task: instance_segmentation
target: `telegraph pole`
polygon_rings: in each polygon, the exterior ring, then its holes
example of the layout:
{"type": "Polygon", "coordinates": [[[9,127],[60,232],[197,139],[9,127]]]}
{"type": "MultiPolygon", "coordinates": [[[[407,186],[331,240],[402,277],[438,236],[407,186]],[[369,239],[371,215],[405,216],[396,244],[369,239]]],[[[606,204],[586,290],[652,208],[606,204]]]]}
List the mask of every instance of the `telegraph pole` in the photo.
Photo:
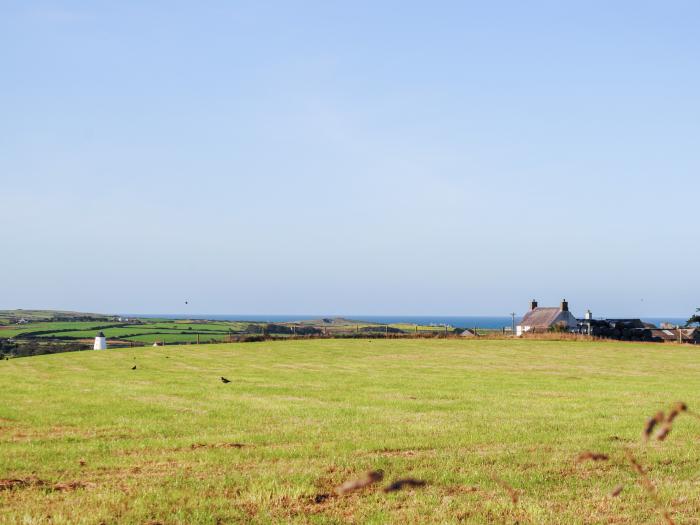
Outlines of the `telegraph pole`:
{"type": "Polygon", "coordinates": [[[512,318],[512,335],[515,336],[515,317],[516,313],[514,312],[513,312],[510,314],[512,318]]]}

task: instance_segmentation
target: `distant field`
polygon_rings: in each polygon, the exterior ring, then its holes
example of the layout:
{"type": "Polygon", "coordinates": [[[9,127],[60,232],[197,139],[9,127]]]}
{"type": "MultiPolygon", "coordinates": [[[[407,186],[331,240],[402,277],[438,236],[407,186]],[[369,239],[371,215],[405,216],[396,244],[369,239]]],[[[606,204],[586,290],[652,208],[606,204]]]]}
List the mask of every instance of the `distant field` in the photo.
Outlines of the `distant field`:
{"type": "Polygon", "coordinates": [[[700,422],[688,413],[678,416],[666,441],[641,442],[640,437],[645,418],[679,400],[700,408],[700,357],[697,348],[648,344],[535,341],[410,339],[406,340],[305,340],[223,345],[151,347],[53,355],[0,361],[0,507],[0,522],[7,523],[367,523],[507,523],[552,524],[577,523],[656,524],[664,521],[622,452],[626,447],[647,470],[661,505],[677,523],[697,523],[700,515],[700,422]],[[345,496],[335,496],[333,488],[374,468],[385,471],[384,482],[345,496]],[[402,476],[425,480],[426,486],[384,494],[380,488],[402,476]],[[583,450],[609,454],[609,461],[575,461],[583,450]],[[609,495],[619,485],[623,491],[616,497],[609,495]],[[221,374],[232,382],[220,383],[221,374]]]}
{"type": "Polygon", "coordinates": [[[50,332],[64,330],[85,330],[90,329],[91,336],[94,337],[97,329],[100,327],[113,325],[118,323],[106,321],[98,322],[91,321],[87,322],[43,322],[31,323],[20,325],[12,325],[0,326],[0,338],[8,338],[15,337],[36,332],[50,332]]]}
{"type": "Polygon", "coordinates": [[[244,330],[249,324],[236,322],[224,323],[213,322],[193,323],[171,321],[167,322],[162,321],[150,322],[146,319],[143,324],[128,324],[117,322],[64,322],[30,323],[23,325],[0,326],[0,339],[5,338],[74,339],[87,339],[94,338],[98,331],[102,331],[107,338],[146,342],[163,341],[174,343],[196,341],[196,333],[203,333],[199,341],[225,340],[229,333],[244,330]]]}
{"type": "MultiPolygon", "coordinates": [[[[200,343],[229,341],[229,336],[266,333],[271,325],[260,322],[172,320],[143,318],[138,323],[109,320],[98,322],[65,322],[33,322],[21,325],[15,324],[0,326],[0,340],[13,338],[24,340],[56,341],[61,344],[72,340],[84,342],[95,337],[98,331],[102,331],[106,337],[114,342],[148,344],[156,342],[170,344],[183,344],[196,342],[198,333],[200,343]]],[[[382,333],[387,332],[387,326],[374,323],[366,323],[334,318],[330,323],[323,320],[310,320],[295,324],[295,329],[315,329],[317,335],[327,335],[332,336],[371,332],[382,333]]],[[[400,330],[404,333],[409,334],[432,332],[445,333],[444,328],[402,324],[400,325],[388,325],[388,332],[400,330]]],[[[284,337],[293,334],[291,325],[286,323],[275,323],[272,327],[271,333],[276,337],[284,337]]]]}
{"type": "Polygon", "coordinates": [[[228,323],[212,322],[201,323],[182,322],[162,322],[149,324],[149,327],[160,329],[181,330],[188,330],[199,331],[210,330],[226,332],[230,330],[237,331],[245,329],[250,323],[240,322],[226,322],[228,323]]]}
{"type": "Polygon", "coordinates": [[[30,321],[46,321],[64,319],[66,318],[85,317],[104,318],[109,317],[102,314],[79,312],[56,310],[17,310],[0,310],[0,323],[7,323],[14,319],[24,319],[30,321]]]}
{"type": "MultiPolygon", "coordinates": [[[[197,334],[159,333],[157,334],[148,334],[124,337],[125,340],[149,343],[157,342],[174,343],[193,343],[197,341],[197,334]]],[[[225,341],[228,336],[225,334],[205,334],[200,334],[199,339],[201,343],[216,342],[225,341]]]]}

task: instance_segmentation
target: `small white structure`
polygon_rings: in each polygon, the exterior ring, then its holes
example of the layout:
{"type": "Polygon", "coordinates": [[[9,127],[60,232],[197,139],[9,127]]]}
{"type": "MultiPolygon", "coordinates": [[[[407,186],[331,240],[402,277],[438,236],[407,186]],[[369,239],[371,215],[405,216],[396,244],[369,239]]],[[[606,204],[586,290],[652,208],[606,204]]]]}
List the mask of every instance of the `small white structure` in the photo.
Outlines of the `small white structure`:
{"type": "Polygon", "coordinates": [[[94,350],[103,350],[107,349],[107,345],[106,338],[103,333],[104,332],[99,332],[95,338],[94,346],[94,350]]]}

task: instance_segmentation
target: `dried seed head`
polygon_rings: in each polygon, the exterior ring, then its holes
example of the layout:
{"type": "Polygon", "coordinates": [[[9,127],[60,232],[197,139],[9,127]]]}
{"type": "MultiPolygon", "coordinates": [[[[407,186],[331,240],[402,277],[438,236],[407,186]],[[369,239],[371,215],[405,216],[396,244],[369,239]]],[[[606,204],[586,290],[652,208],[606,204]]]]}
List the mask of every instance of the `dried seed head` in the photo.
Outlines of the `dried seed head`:
{"type": "Polygon", "coordinates": [[[652,417],[648,419],[645,425],[643,434],[645,439],[649,439],[656,425],[664,421],[665,417],[663,411],[659,411],[652,417]]]}
{"type": "Polygon", "coordinates": [[[520,495],[518,490],[517,490],[508,483],[502,479],[494,475],[492,478],[507,491],[512,501],[513,505],[517,505],[520,495]]]}
{"type": "Polygon", "coordinates": [[[624,486],[622,485],[618,485],[618,486],[614,488],[610,495],[612,497],[616,497],[620,495],[624,488],[624,486]]]}
{"type": "Polygon", "coordinates": [[[671,424],[664,424],[659,430],[656,435],[657,440],[661,441],[665,440],[669,433],[671,432],[672,428],[671,424]]]}
{"type": "Polygon", "coordinates": [[[666,522],[667,525],[675,525],[674,522],[669,513],[664,507],[658,496],[655,486],[649,478],[641,464],[636,460],[629,449],[625,449],[625,453],[633,468],[637,474],[640,482],[645,489],[652,500],[655,506],[666,522]]]}
{"type": "Polygon", "coordinates": [[[577,459],[577,462],[582,462],[586,460],[599,461],[605,461],[609,459],[609,455],[601,453],[596,453],[589,451],[585,451],[580,454],[577,459]]]}
{"type": "Polygon", "coordinates": [[[382,480],[384,475],[382,470],[370,471],[364,477],[360,479],[347,481],[335,489],[336,494],[340,495],[344,495],[349,493],[366,487],[382,480]]]}

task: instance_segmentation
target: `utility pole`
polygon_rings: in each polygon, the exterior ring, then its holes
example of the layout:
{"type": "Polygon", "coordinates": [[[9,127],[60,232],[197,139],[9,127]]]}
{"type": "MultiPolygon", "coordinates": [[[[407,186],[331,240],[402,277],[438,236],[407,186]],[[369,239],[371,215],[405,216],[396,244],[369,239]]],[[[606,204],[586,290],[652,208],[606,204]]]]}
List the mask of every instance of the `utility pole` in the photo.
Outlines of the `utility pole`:
{"type": "Polygon", "coordinates": [[[510,314],[512,318],[512,336],[515,336],[515,317],[516,313],[514,312],[513,312],[510,314]]]}

